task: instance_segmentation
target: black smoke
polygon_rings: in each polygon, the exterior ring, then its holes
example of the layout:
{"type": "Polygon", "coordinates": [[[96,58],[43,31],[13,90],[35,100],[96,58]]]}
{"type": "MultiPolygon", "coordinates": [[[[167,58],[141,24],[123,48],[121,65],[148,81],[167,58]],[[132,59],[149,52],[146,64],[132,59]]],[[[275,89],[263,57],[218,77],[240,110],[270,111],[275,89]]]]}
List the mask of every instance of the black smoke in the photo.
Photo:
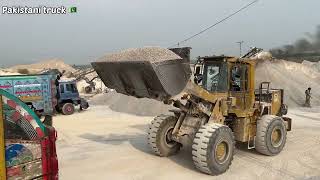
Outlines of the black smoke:
{"type": "Polygon", "coordinates": [[[294,43],[290,45],[284,45],[283,47],[271,49],[270,51],[274,57],[279,58],[294,58],[294,57],[298,58],[302,58],[310,56],[320,56],[320,25],[318,25],[314,34],[309,33],[308,32],[307,37],[299,39],[294,43]]]}

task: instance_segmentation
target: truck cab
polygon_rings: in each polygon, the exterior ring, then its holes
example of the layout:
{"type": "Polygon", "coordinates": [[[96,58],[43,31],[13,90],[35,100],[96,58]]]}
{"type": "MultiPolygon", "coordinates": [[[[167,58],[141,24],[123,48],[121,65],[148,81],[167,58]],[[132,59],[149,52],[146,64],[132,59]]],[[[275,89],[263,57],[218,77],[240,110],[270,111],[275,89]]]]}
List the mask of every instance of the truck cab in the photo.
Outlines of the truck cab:
{"type": "Polygon", "coordinates": [[[77,102],[77,100],[80,100],[80,98],[78,90],[74,81],[66,81],[60,80],[59,83],[59,98],[58,103],[62,103],[66,101],[67,100],[73,100],[77,102]]]}
{"type": "Polygon", "coordinates": [[[86,109],[89,107],[88,103],[85,99],[81,98],[80,97],[76,84],[76,81],[74,80],[59,80],[57,96],[58,101],[57,110],[61,112],[66,115],[74,114],[75,106],[80,106],[80,110],[85,109],[86,109]]]}

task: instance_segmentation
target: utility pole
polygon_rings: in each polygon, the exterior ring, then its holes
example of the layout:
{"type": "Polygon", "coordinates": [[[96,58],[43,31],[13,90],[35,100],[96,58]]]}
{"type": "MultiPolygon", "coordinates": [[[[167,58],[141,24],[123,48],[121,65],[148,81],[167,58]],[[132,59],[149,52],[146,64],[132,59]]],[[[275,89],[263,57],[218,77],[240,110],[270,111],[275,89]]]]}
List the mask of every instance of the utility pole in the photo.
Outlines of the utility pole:
{"type": "Polygon", "coordinates": [[[240,56],[241,58],[242,54],[242,44],[245,42],[243,41],[238,41],[240,42],[235,42],[239,44],[240,56]]]}

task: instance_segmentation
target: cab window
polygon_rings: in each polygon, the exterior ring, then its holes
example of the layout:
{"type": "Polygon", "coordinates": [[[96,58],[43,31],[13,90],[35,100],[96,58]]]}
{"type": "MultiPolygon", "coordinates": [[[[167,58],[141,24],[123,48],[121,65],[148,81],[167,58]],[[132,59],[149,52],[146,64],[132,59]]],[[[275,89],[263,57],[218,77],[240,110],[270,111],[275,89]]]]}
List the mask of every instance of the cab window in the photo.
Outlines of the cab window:
{"type": "Polygon", "coordinates": [[[78,92],[77,91],[75,84],[66,84],[66,87],[67,91],[74,93],[78,92]]]}
{"type": "Polygon", "coordinates": [[[204,72],[203,85],[206,90],[213,92],[226,92],[227,90],[227,64],[225,63],[219,62],[221,63],[214,63],[206,64],[204,70],[204,72]]]}
{"type": "Polygon", "coordinates": [[[233,91],[247,91],[248,89],[248,69],[247,65],[243,65],[243,64],[241,65],[234,65],[231,70],[230,76],[230,90],[233,91]]]}

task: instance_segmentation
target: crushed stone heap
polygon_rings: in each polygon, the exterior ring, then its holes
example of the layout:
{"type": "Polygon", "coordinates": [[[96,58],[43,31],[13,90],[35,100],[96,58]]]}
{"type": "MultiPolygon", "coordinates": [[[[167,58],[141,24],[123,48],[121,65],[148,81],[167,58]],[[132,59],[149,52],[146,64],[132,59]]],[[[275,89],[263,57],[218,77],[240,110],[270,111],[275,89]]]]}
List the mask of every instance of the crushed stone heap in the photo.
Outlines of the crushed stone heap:
{"type": "Polygon", "coordinates": [[[143,48],[132,48],[124,50],[121,51],[116,53],[108,54],[97,60],[97,62],[101,62],[108,61],[110,62],[115,61],[115,62],[122,61],[143,61],[156,62],[160,62],[168,60],[171,60],[182,59],[181,57],[177,55],[173,52],[168,49],[164,48],[156,47],[147,47],[143,48]]]}
{"type": "Polygon", "coordinates": [[[312,94],[311,105],[316,106],[320,106],[320,72],[306,62],[302,64],[294,62],[282,60],[266,60],[264,61],[259,61],[256,67],[256,88],[260,87],[259,86],[260,82],[267,81],[271,82],[271,88],[277,88],[284,89],[284,101],[288,106],[293,107],[298,107],[302,106],[305,102],[305,91],[308,87],[312,88],[311,92],[312,94]]]}

